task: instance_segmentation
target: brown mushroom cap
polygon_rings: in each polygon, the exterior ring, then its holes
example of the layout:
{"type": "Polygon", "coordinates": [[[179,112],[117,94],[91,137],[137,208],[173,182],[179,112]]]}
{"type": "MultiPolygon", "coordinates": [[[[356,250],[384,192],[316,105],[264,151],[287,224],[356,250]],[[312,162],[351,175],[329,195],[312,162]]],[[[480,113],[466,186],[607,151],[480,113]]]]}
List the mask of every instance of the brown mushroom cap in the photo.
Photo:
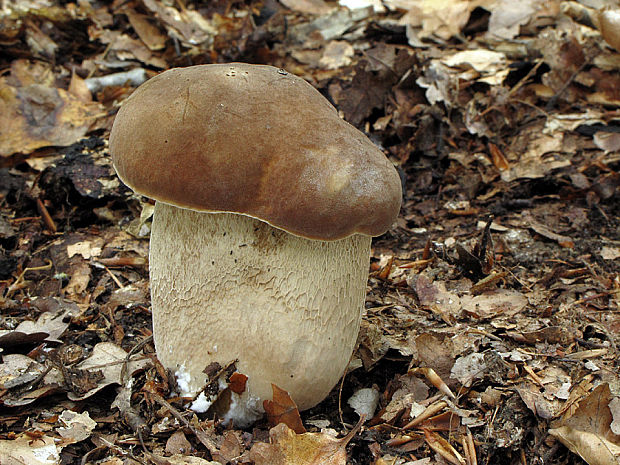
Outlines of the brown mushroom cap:
{"type": "Polygon", "coordinates": [[[378,148],[362,133],[339,117],[335,109],[319,92],[303,79],[271,66],[232,63],[194,66],[169,70],[147,81],[128,98],[117,115],[110,137],[110,149],[115,167],[121,179],[136,192],[168,204],[199,211],[232,212],[254,217],[293,234],[313,239],[334,240],[358,233],[374,236],[384,233],[397,217],[401,201],[401,183],[395,168],[378,148]]]}

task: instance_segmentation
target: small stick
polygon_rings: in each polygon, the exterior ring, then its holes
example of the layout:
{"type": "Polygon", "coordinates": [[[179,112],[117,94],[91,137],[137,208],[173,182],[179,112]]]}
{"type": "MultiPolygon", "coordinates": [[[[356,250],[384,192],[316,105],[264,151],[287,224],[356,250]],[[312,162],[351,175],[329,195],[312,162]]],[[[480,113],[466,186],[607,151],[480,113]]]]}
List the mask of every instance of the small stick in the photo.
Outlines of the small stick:
{"type": "Polygon", "coordinates": [[[104,265],[104,268],[106,272],[110,275],[113,280],[121,290],[122,288],[123,290],[124,286],[116,276],[112,273],[108,267],[104,265]]]}
{"type": "Polygon", "coordinates": [[[36,200],[37,208],[46,227],[50,232],[55,233],[57,232],[57,228],[52,218],[47,209],[41,200],[38,197],[36,200]]]}
{"type": "Polygon", "coordinates": [[[402,430],[406,430],[411,428],[415,426],[425,420],[429,418],[447,406],[447,403],[444,401],[440,401],[436,403],[429,406],[419,415],[403,427],[402,430]]]}
{"type": "Polygon", "coordinates": [[[212,440],[208,438],[205,432],[197,429],[186,419],[169,403],[167,401],[157,394],[152,394],[154,400],[158,403],[163,406],[180,422],[192,431],[192,432],[196,437],[208,450],[212,456],[218,453],[218,449],[216,445],[212,440]]]}

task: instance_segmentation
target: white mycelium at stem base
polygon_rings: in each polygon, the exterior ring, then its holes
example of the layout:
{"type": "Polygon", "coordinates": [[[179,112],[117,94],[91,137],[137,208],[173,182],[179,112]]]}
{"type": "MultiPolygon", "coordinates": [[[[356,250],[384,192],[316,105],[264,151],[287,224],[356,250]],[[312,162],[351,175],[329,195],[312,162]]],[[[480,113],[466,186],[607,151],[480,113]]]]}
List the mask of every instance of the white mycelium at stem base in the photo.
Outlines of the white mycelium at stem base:
{"type": "Polygon", "coordinates": [[[357,234],[335,241],[311,240],[292,235],[253,218],[231,213],[205,213],[175,207],[157,201],[151,234],[150,271],[154,338],[158,357],[164,365],[174,370],[183,366],[190,375],[190,390],[199,391],[207,379],[203,371],[211,362],[219,362],[223,366],[237,358],[236,370],[248,376],[247,389],[241,400],[251,409],[262,410],[262,400],[272,398],[271,382],[288,391],[301,410],[312,407],[325,398],[345,370],[356,341],[366,289],[371,240],[369,236],[357,234]]]}

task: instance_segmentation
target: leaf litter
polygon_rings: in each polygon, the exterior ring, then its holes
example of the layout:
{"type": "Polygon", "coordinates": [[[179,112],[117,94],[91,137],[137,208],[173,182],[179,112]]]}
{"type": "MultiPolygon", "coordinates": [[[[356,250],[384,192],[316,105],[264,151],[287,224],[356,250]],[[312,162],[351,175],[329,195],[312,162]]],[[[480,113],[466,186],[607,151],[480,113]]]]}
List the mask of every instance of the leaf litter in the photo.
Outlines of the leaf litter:
{"type": "Polygon", "coordinates": [[[479,0],[451,2],[416,0],[189,2],[134,1],[108,4],[60,3],[51,1],[6,2],[0,15],[3,75],[0,81],[0,356],[0,463],[304,464],[525,463],[618,464],[620,444],[620,389],[618,348],[620,329],[620,153],[618,3],[611,0],[597,2],[479,0]],[[268,418],[245,431],[223,423],[213,412],[195,413],[187,399],[175,397],[174,376],[166,372],[153,354],[148,287],[148,238],[153,205],[120,185],[111,166],[106,143],[117,106],[144,80],[169,67],[231,60],[273,64],[305,78],[332,100],[345,119],[366,132],[398,166],[405,188],[402,212],[393,229],[374,241],[364,320],[350,369],[326,401],[306,412],[298,412],[287,393],[275,387],[268,418]]]}

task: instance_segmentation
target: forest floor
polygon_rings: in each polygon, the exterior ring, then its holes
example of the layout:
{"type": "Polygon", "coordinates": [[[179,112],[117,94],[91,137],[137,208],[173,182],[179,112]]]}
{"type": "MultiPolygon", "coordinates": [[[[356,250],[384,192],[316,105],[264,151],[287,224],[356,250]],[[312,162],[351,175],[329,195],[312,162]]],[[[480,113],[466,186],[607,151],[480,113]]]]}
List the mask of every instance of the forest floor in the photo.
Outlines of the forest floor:
{"type": "Polygon", "coordinates": [[[0,464],[209,464],[465,464],[620,464],[620,61],[620,11],[616,1],[396,0],[292,0],[184,2],[145,0],[70,3],[51,0],[7,0],[0,11],[0,464]],[[305,78],[333,103],[345,119],[366,133],[399,169],[405,190],[402,211],[394,228],[374,240],[365,315],[351,368],[325,401],[299,416],[283,394],[279,400],[290,415],[273,415],[245,430],[224,424],[210,412],[198,414],[188,409],[188,400],[173,396],[176,379],[157,362],[152,342],[148,271],[148,239],[153,203],[134,194],[117,179],[108,153],[108,137],[118,107],[143,80],[171,67],[231,61],[271,64],[305,78]]]}

